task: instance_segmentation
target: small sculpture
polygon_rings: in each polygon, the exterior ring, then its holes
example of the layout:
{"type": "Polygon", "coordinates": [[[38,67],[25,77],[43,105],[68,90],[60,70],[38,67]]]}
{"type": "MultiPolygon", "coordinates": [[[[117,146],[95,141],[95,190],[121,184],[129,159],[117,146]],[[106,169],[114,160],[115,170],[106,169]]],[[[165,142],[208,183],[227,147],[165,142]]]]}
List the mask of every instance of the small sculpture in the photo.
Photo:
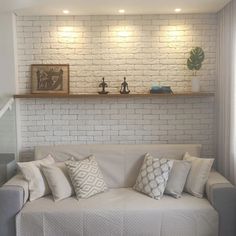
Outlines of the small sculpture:
{"type": "Polygon", "coordinates": [[[109,86],[107,84],[104,80],[104,76],[102,79],[102,81],[99,85],[99,87],[102,87],[102,91],[97,92],[100,94],[107,94],[110,92],[106,91],[105,92],[105,88],[109,86]]]}
{"type": "Polygon", "coordinates": [[[126,77],[124,77],[124,82],[122,82],[120,92],[122,94],[129,94],[130,92],[129,88],[128,87],[128,83],[126,81],[126,77]]]}

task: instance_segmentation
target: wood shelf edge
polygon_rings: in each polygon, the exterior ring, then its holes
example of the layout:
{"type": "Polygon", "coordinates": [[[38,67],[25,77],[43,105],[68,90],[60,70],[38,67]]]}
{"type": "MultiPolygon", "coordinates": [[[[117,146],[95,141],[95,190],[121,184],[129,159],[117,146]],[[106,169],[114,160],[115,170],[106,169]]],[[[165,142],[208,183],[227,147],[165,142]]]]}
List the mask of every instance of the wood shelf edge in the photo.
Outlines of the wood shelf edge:
{"type": "Polygon", "coordinates": [[[130,97],[207,97],[214,96],[214,93],[212,92],[202,92],[196,93],[186,92],[184,93],[164,94],[149,94],[151,93],[145,94],[108,94],[104,95],[96,94],[18,94],[14,95],[14,98],[90,98],[92,97],[97,98],[99,97],[103,98],[120,97],[118,98],[127,97],[125,98],[130,97]]]}

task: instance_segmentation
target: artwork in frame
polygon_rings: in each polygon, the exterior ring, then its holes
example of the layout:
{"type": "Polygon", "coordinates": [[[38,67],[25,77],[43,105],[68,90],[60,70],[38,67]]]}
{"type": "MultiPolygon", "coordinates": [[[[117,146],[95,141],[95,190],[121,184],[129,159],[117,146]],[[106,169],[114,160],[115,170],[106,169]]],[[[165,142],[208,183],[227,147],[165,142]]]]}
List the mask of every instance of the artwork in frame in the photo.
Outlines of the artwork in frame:
{"type": "Polygon", "coordinates": [[[68,94],[69,92],[69,64],[34,64],[32,65],[31,65],[32,87],[32,93],[42,93],[46,94],[48,93],[53,94],[51,93],[60,94],[68,94]]]}

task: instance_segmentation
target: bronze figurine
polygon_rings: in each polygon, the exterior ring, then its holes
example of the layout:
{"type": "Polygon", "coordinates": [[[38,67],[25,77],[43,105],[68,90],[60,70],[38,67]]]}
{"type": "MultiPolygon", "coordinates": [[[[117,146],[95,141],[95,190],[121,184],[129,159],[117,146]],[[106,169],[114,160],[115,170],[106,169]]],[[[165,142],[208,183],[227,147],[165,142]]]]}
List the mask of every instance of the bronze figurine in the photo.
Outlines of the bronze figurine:
{"type": "Polygon", "coordinates": [[[102,81],[99,85],[99,87],[102,87],[102,91],[97,92],[100,94],[107,94],[110,92],[106,91],[105,92],[105,88],[109,86],[107,84],[104,80],[104,76],[102,79],[102,81]]]}
{"type": "Polygon", "coordinates": [[[124,82],[122,82],[120,92],[122,94],[129,94],[130,92],[129,88],[128,87],[128,83],[126,81],[126,77],[124,77],[124,82]]]}

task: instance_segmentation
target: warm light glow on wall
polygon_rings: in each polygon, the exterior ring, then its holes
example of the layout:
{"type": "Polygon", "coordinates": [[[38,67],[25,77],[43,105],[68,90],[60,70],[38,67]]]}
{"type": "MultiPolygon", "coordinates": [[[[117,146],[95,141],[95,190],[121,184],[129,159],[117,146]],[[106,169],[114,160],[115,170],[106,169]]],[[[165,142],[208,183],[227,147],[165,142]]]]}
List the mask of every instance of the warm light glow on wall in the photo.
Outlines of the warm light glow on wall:
{"type": "Polygon", "coordinates": [[[129,28],[126,26],[120,26],[122,27],[118,27],[116,30],[119,37],[127,38],[127,37],[131,36],[131,32],[129,28]]]}
{"type": "Polygon", "coordinates": [[[125,12],[125,10],[124,9],[121,9],[118,11],[120,14],[124,14],[125,12]]]}
{"type": "Polygon", "coordinates": [[[63,41],[72,42],[74,42],[75,38],[79,37],[79,36],[77,32],[76,33],[74,27],[68,26],[62,26],[64,27],[59,27],[58,32],[59,37],[63,39],[63,41]]]}
{"type": "Polygon", "coordinates": [[[64,14],[69,14],[69,10],[66,9],[64,10],[63,11],[64,14]]]}
{"type": "Polygon", "coordinates": [[[130,34],[130,32],[126,31],[119,31],[118,34],[119,36],[124,37],[128,37],[130,34]]]}
{"type": "Polygon", "coordinates": [[[173,41],[184,41],[185,33],[184,35],[185,30],[184,30],[183,26],[179,25],[180,26],[166,26],[162,28],[163,32],[164,32],[163,35],[163,40],[168,42],[173,41]]]}
{"type": "Polygon", "coordinates": [[[179,37],[183,36],[183,32],[178,30],[172,30],[174,31],[169,31],[168,35],[171,37],[179,37]]]}
{"type": "Polygon", "coordinates": [[[74,39],[72,38],[76,37],[76,32],[75,34],[74,29],[73,27],[65,26],[64,27],[60,27],[59,31],[59,35],[60,37],[74,39]]]}

